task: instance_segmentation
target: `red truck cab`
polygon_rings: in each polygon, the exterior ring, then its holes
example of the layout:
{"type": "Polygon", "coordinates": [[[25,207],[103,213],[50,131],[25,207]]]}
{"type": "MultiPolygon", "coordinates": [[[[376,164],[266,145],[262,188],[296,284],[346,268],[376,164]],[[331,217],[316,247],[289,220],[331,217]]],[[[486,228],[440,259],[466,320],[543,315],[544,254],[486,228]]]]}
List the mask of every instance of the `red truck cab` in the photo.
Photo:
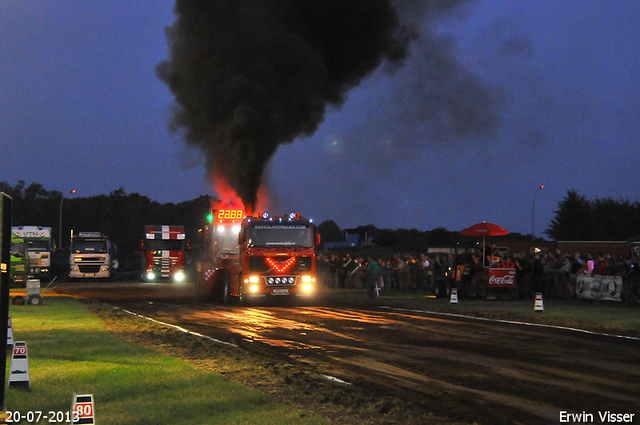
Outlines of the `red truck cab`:
{"type": "Polygon", "coordinates": [[[154,282],[164,280],[169,280],[176,283],[181,283],[185,281],[186,277],[185,273],[186,257],[188,246],[183,226],[169,225],[145,225],[145,237],[142,242],[143,257],[142,280],[149,282],[154,282]]]}
{"type": "MultiPolygon", "coordinates": [[[[227,223],[217,220],[211,227],[214,243],[213,267],[206,268],[203,283],[203,295],[210,295],[226,302],[232,297],[245,301],[276,296],[311,297],[317,292],[315,247],[320,244],[320,237],[312,220],[300,217],[296,212],[288,216],[272,217],[266,212],[256,217],[247,217],[227,223]]],[[[214,216],[218,217],[219,213],[215,212],[214,216]]]]}

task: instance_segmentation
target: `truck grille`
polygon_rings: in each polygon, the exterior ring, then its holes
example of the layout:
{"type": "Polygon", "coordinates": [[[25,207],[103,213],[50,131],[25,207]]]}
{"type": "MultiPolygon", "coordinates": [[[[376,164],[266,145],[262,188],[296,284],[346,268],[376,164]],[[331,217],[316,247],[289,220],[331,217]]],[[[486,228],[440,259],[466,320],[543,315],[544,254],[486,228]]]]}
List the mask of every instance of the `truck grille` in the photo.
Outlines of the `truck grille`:
{"type": "Polygon", "coordinates": [[[170,257],[166,258],[158,258],[154,259],[154,261],[156,268],[157,268],[163,272],[169,272],[173,266],[177,263],[177,258],[173,258],[170,257]]]}
{"type": "Polygon", "coordinates": [[[98,273],[100,270],[101,266],[100,264],[94,265],[86,264],[88,265],[79,265],[78,267],[80,272],[83,273],[98,273]]]}

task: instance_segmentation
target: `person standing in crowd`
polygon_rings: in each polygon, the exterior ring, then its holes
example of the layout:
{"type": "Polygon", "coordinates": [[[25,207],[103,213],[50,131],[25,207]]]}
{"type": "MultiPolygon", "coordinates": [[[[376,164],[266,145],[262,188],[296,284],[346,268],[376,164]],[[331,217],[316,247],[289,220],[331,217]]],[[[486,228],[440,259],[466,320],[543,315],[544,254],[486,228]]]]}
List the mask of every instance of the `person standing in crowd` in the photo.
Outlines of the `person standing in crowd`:
{"type": "Polygon", "coordinates": [[[532,267],[531,288],[534,293],[544,293],[544,264],[541,259],[539,254],[537,252],[533,257],[532,267]]]}
{"type": "Polygon", "coordinates": [[[318,253],[316,260],[316,274],[318,281],[319,285],[324,285],[329,286],[329,281],[327,278],[328,273],[327,268],[328,261],[324,253],[318,253]]]}
{"type": "Polygon", "coordinates": [[[606,263],[604,255],[602,253],[598,253],[596,259],[594,268],[592,272],[592,275],[608,275],[608,270],[607,263],[606,263]]]}
{"type": "Polygon", "coordinates": [[[379,264],[374,260],[372,256],[368,256],[367,271],[367,285],[368,297],[371,299],[375,298],[376,294],[376,285],[378,280],[379,270],[379,264]]]}

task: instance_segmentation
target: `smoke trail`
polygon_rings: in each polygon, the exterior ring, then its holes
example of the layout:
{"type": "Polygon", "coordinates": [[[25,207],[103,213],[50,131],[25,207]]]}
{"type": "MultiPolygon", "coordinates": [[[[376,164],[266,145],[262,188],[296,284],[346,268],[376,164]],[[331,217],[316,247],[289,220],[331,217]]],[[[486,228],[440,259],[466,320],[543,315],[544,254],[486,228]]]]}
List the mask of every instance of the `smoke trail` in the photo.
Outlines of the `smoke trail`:
{"type": "MultiPolygon", "coordinates": [[[[156,70],[159,78],[168,85],[175,97],[176,104],[171,124],[173,130],[181,133],[187,143],[202,150],[213,179],[223,179],[236,191],[246,206],[254,207],[264,168],[281,143],[289,143],[298,137],[312,135],[323,120],[327,105],[339,106],[345,101],[347,92],[385,61],[392,64],[399,64],[406,57],[409,41],[416,36],[409,27],[402,25],[390,0],[177,0],[175,8],[176,22],[166,30],[170,52],[169,59],[158,64],[156,70]]],[[[273,170],[284,173],[288,170],[273,170]]]]}

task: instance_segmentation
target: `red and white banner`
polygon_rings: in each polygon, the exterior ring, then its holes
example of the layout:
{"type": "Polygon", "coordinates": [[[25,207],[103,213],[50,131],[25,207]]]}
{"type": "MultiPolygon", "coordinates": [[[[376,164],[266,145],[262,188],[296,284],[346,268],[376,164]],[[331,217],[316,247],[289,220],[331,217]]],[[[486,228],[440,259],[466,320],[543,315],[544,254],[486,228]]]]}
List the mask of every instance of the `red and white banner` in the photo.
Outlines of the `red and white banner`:
{"type": "Polygon", "coordinates": [[[516,269],[506,268],[490,268],[489,273],[488,286],[496,288],[498,287],[513,288],[516,286],[516,269]]]}

